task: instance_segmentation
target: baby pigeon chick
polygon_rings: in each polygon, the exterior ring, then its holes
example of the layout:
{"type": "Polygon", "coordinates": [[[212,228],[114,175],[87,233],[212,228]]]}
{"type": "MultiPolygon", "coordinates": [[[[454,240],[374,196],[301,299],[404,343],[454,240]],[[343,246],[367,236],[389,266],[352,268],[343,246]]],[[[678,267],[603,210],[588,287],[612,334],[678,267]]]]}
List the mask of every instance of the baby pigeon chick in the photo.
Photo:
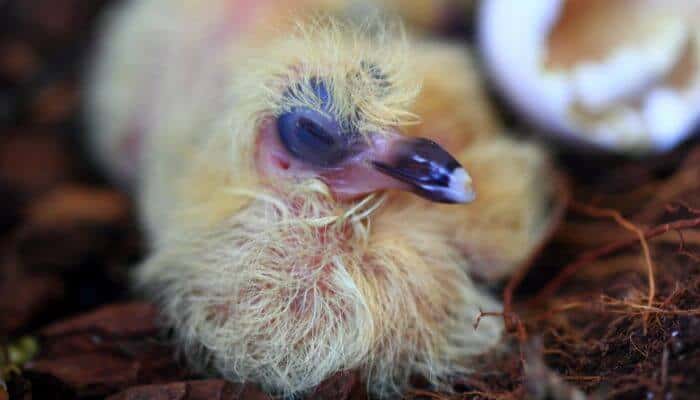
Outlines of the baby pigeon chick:
{"type": "MultiPolygon", "coordinates": [[[[529,217],[545,206],[545,194],[531,194],[533,181],[545,182],[544,156],[533,146],[514,144],[495,135],[500,129],[492,116],[462,49],[425,41],[412,47],[398,24],[378,20],[364,25],[334,17],[293,18],[275,2],[235,0],[155,0],[131,2],[111,18],[91,86],[94,149],[116,180],[136,188],[152,251],[136,275],[140,286],[159,303],[180,348],[193,365],[233,380],[256,382],[268,391],[289,396],[308,390],[338,371],[360,369],[372,392],[380,396],[402,391],[413,374],[421,374],[437,385],[453,374],[470,370],[468,357],[494,348],[504,328],[499,318],[484,319],[477,330],[472,325],[480,310],[500,310],[500,304],[472,282],[469,272],[488,277],[491,268],[504,275],[522,261],[539,237],[541,220],[529,217]],[[470,177],[460,162],[470,165],[472,156],[479,162],[479,183],[489,202],[459,205],[474,200],[470,177]],[[518,212],[488,212],[492,203],[502,207],[509,202],[518,212]]],[[[306,15],[310,9],[342,14],[345,1],[297,0],[292,15],[306,15]]]]}

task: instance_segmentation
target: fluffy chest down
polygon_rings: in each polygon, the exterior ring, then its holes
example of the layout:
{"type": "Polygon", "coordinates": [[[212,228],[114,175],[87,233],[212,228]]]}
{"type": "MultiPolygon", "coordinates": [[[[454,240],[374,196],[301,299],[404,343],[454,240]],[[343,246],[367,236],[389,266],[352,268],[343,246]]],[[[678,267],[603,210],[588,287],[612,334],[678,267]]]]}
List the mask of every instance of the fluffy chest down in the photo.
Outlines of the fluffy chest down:
{"type": "Polygon", "coordinates": [[[323,202],[322,195],[306,193],[303,201],[308,202],[309,197],[320,196],[314,206],[301,210],[282,202],[264,198],[256,200],[204,240],[181,240],[156,253],[140,270],[140,281],[159,296],[183,343],[188,343],[189,354],[201,354],[206,347],[208,356],[195,362],[211,364],[228,378],[259,381],[269,390],[293,393],[311,388],[336,371],[361,368],[376,392],[390,392],[401,388],[412,374],[443,376],[465,370],[461,360],[491,348],[498,342],[502,329],[500,319],[485,320],[476,331],[472,324],[481,309],[499,309],[498,304],[474,286],[467,274],[468,262],[450,242],[447,231],[436,226],[435,214],[418,212],[420,205],[407,201],[404,207],[389,208],[370,202],[350,215],[323,202]]]}

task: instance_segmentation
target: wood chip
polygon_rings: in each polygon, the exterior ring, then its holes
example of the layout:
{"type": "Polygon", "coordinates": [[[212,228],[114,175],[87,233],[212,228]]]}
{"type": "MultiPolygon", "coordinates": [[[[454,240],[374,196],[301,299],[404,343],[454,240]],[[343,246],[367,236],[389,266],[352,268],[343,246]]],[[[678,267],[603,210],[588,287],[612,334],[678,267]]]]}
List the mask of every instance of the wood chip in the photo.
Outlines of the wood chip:
{"type": "Polygon", "coordinates": [[[102,224],[117,223],[127,218],[129,214],[129,201],[124,195],[112,190],[74,185],[64,185],[57,188],[36,199],[28,208],[27,213],[28,223],[32,225],[47,226],[58,226],[79,223],[87,223],[102,224]]]}
{"type": "Polygon", "coordinates": [[[308,399],[333,400],[348,400],[359,382],[358,374],[354,372],[339,372],[326,380],[314,390],[312,394],[308,396],[308,399]]]}
{"type": "Polygon", "coordinates": [[[98,333],[115,337],[130,337],[155,334],[158,329],[156,324],[157,312],[156,308],[150,303],[134,302],[129,303],[109,305],[98,309],[92,312],[52,324],[41,330],[42,336],[49,337],[80,333],[98,333]]]}

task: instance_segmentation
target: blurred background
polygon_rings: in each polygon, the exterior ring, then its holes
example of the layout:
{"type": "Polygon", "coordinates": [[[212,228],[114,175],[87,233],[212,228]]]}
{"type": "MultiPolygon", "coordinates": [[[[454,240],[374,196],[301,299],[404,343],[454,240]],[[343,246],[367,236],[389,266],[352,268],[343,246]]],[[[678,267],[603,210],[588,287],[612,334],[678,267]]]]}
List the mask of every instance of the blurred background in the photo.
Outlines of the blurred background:
{"type": "Polygon", "coordinates": [[[29,329],[57,315],[63,307],[85,309],[121,294],[121,290],[107,283],[109,253],[119,254],[118,265],[137,255],[139,240],[128,220],[129,205],[125,197],[105,188],[105,183],[85,156],[82,139],[84,130],[81,115],[81,87],[89,50],[94,44],[95,17],[109,1],[4,1],[0,3],[0,119],[0,191],[2,198],[0,225],[3,247],[1,293],[0,332],[13,332],[19,328],[29,329]],[[36,272],[41,279],[20,276],[36,272]],[[72,279],[64,280],[54,275],[68,274],[72,279]],[[85,277],[88,284],[73,281],[85,277]]]}
{"type": "MultiPolygon", "coordinates": [[[[566,184],[560,195],[569,206],[547,246],[511,280],[493,289],[515,298],[507,303],[522,328],[509,339],[523,351],[489,357],[487,372],[454,378],[455,398],[579,398],[585,393],[600,398],[692,399],[700,394],[700,167],[700,148],[696,137],[700,103],[699,1],[606,0],[434,1],[399,1],[404,16],[434,35],[471,46],[478,58],[486,86],[509,130],[546,143],[566,184]],[[521,356],[532,367],[524,370],[521,356]]],[[[144,253],[141,236],[128,195],[110,185],[87,154],[83,142],[85,129],[81,87],[96,40],[97,17],[116,0],[0,0],[0,398],[135,398],[134,386],[158,383],[149,398],[266,398],[253,387],[242,387],[234,396],[229,384],[213,380],[188,386],[183,397],[167,397],[165,393],[194,376],[173,357],[172,350],[158,338],[155,310],[147,303],[131,302],[127,284],[129,269],[144,253]]],[[[362,384],[351,374],[334,377],[314,396],[328,398],[366,398],[362,384]]],[[[451,398],[419,384],[413,398],[451,398]]]]}

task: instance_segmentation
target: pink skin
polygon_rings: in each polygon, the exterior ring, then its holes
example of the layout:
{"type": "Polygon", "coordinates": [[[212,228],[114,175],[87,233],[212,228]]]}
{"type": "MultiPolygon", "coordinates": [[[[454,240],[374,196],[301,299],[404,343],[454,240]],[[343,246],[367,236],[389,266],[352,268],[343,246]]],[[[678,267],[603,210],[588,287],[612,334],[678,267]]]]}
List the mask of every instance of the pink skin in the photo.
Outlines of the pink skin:
{"type": "Polygon", "coordinates": [[[335,199],[339,201],[348,201],[377,191],[393,189],[411,191],[411,186],[379,172],[372,165],[372,161],[388,162],[392,156],[392,147],[406,137],[394,131],[386,134],[372,136],[370,146],[346,161],[338,167],[326,168],[312,166],[292,157],[280,142],[276,127],[272,120],[268,119],[261,124],[260,132],[257,143],[256,164],[261,176],[273,180],[282,178],[291,179],[319,178],[326,183],[335,199]]]}

